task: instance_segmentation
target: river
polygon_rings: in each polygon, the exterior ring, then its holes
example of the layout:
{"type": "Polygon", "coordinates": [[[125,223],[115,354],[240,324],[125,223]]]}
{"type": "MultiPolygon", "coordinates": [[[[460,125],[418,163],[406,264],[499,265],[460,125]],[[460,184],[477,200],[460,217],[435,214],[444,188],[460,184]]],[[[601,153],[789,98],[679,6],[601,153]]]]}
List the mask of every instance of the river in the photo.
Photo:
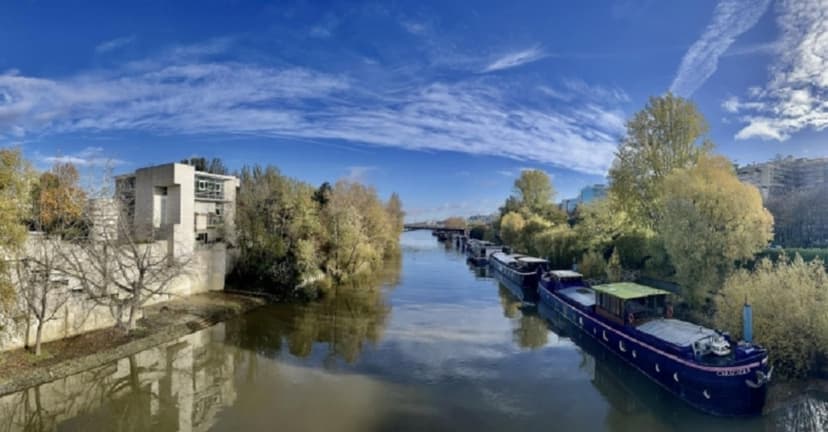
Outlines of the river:
{"type": "Polygon", "coordinates": [[[521,303],[484,271],[469,269],[462,254],[437,242],[427,231],[402,234],[402,259],[391,262],[377,280],[358,287],[342,287],[322,302],[305,305],[273,305],[93,370],[0,398],[0,431],[266,431],[555,431],[821,431],[828,427],[828,396],[806,393],[756,419],[721,419],[697,413],[586,340],[577,337],[545,310],[521,303]]]}

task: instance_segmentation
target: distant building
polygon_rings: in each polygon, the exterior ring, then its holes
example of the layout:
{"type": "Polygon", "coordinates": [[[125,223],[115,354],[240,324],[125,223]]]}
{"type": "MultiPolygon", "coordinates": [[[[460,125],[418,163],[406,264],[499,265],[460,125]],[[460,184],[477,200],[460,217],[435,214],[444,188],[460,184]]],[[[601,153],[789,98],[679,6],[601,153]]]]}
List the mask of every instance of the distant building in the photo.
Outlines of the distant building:
{"type": "Polygon", "coordinates": [[[797,191],[813,188],[828,186],[828,158],[794,158],[790,156],[786,158],[779,158],[763,163],[751,164],[737,168],[737,174],[740,180],[753,185],[758,188],[764,200],[797,191]]]}
{"type": "Polygon", "coordinates": [[[568,213],[572,213],[576,210],[578,206],[592,202],[603,198],[607,196],[608,188],[606,185],[600,184],[594,184],[582,188],[578,197],[569,199],[563,199],[559,205],[560,209],[568,213]]]}
{"type": "Polygon", "coordinates": [[[139,169],[131,174],[120,176],[116,179],[116,194],[125,204],[124,212],[138,237],[152,237],[145,240],[167,240],[176,251],[188,252],[192,250],[196,242],[212,242],[224,240],[232,242],[235,229],[235,202],[239,179],[233,176],[219,175],[195,170],[193,166],[175,163],[139,169]]]}

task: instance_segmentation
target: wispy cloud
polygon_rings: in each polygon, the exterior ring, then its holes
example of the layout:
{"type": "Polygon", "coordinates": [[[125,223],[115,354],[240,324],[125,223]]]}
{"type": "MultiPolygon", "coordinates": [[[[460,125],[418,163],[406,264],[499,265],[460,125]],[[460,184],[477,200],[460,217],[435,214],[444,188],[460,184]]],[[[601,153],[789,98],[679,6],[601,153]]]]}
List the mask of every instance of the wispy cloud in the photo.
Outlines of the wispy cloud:
{"type": "Polygon", "coordinates": [[[771,0],[720,0],[714,10],[712,20],[701,36],[690,48],[683,58],[676,76],[670,88],[672,92],[682,96],[689,97],[717,70],[719,59],[728,49],[738,36],[750,29],[756,24],[768,8],[771,0]]]}
{"type": "MultiPolygon", "coordinates": [[[[120,131],[138,131],[161,134],[230,134],[293,139],[301,141],[339,141],[416,150],[443,150],[552,164],[587,173],[602,174],[609,168],[620,135],[623,131],[624,114],[616,105],[618,98],[594,98],[558,106],[541,100],[530,105],[482,77],[452,82],[428,81],[401,88],[388,88],[354,77],[287,65],[275,67],[246,62],[216,62],[209,59],[232,44],[224,39],[209,42],[203,46],[177,47],[162,56],[132,62],[109,72],[93,71],[67,78],[53,79],[0,73],[0,138],[23,134],[100,133],[120,131]]],[[[580,82],[565,89],[590,91],[590,85],[580,82]]]]}
{"type": "Polygon", "coordinates": [[[485,67],[482,72],[490,72],[513,68],[540,60],[548,55],[538,46],[514,52],[508,53],[496,59],[485,67]]]}
{"type": "Polygon", "coordinates": [[[776,43],[780,48],[775,52],[779,55],[771,65],[769,82],[765,86],[750,88],[745,99],[733,97],[726,99],[722,107],[729,112],[738,114],[740,121],[746,124],[736,135],[737,140],[754,138],[784,141],[793,134],[804,129],[823,130],[828,128],[828,103],[825,98],[828,93],[828,23],[824,1],[818,0],[782,1],[777,21],[782,35],[776,43]]]}
{"type": "Polygon", "coordinates": [[[62,155],[48,155],[36,154],[36,159],[45,164],[64,163],[70,163],[80,167],[113,167],[125,164],[125,161],[115,158],[107,156],[102,147],[87,147],[78,152],[62,155]]]}
{"type": "Polygon", "coordinates": [[[346,175],[342,178],[348,181],[364,183],[366,179],[367,175],[378,170],[378,167],[374,166],[349,166],[346,170],[346,175]]]}
{"type": "Polygon", "coordinates": [[[121,37],[106,41],[96,46],[95,51],[100,54],[107,53],[116,50],[133,43],[136,38],[134,35],[129,36],[121,37]]]}

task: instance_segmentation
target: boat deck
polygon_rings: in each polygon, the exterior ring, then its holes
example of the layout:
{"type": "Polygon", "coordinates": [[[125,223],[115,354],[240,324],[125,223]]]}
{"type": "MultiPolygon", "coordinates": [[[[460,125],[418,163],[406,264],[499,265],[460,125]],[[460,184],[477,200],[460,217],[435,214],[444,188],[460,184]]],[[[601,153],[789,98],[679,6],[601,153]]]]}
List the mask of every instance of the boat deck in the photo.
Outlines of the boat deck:
{"type": "Polygon", "coordinates": [[[640,331],[651,335],[678,346],[685,347],[691,346],[695,342],[706,337],[717,334],[714,330],[695,324],[675,319],[658,319],[641,324],[635,328],[640,331]]]}
{"type": "Polygon", "coordinates": [[[568,288],[558,291],[560,294],[586,307],[592,306],[596,304],[595,292],[591,289],[583,287],[571,287],[573,288],[568,288]]]}

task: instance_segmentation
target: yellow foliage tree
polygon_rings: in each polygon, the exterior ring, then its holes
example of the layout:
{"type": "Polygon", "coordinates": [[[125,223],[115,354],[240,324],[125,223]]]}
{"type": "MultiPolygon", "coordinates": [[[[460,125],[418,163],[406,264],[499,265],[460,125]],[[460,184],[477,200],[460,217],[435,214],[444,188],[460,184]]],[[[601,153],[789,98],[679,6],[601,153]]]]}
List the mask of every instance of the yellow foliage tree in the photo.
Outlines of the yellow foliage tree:
{"type": "Polygon", "coordinates": [[[523,245],[521,244],[522,232],[526,224],[526,222],[521,214],[516,212],[510,212],[503,216],[500,222],[500,235],[504,243],[516,249],[521,250],[523,249],[523,245]]]}
{"type": "Polygon", "coordinates": [[[828,279],[823,262],[818,259],[807,263],[797,254],[792,260],[783,256],[776,264],[767,259],[761,260],[753,271],[742,269],[729,276],[722,289],[715,299],[715,321],[718,327],[731,331],[735,336],[742,336],[742,307],[746,300],[752,304],[755,341],[769,349],[772,361],[777,371],[786,376],[806,376],[815,365],[818,354],[828,355],[828,279]]]}
{"type": "Polygon", "coordinates": [[[38,229],[50,232],[57,230],[65,230],[79,226],[86,203],[86,194],[79,185],[79,174],[73,163],[59,163],[54,165],[50,171],[42,173],[37,184],[33,189],[34,219],[38,229]]]}
{"type": "Polygon", "coordinates": [[[737,262],[749,259],[765,247],[772,238],[773,218],[763,206],[761,196],[755,187],[741,182],[736,176],[730,162],[725,158],[704,155],[692,168],[676,170],[664,179],[662,187],[663,205],[656,229],[664,242],[664,246],[676,271],[676,279],[685,288],[685,296],[693,303],[700,305],[721,287],[722,283],[737,262]]]}

